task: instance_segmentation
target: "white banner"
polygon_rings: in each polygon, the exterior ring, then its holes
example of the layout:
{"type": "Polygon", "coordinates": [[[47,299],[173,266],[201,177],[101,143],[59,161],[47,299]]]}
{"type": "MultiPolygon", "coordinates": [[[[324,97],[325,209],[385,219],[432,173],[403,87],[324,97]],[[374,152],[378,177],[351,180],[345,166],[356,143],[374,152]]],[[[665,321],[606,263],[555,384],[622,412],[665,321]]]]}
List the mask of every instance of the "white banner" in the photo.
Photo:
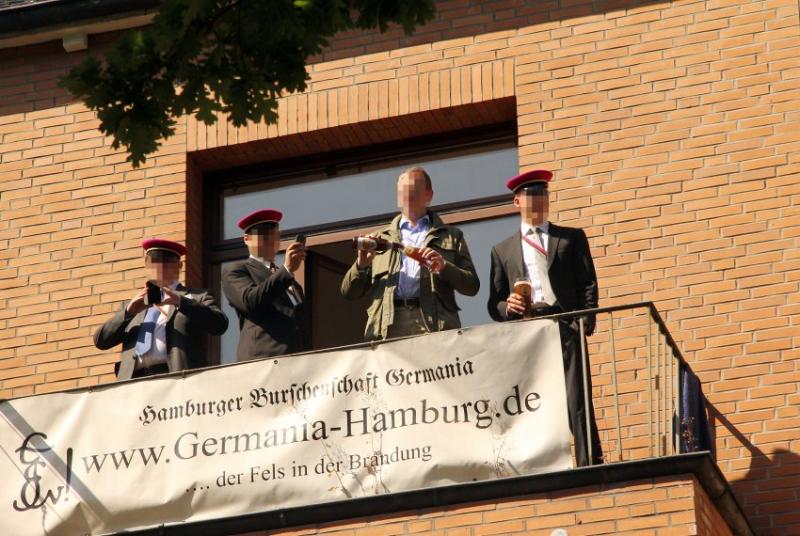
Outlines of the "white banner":
{"type": "Polygon", "coordinates": [[[94,534],[204,520],[385,493],[566,469],[571,467],[565,388],[558,326],[550,320],[478,326],[358,348],[259,361],[84,390],[36,396],[0,402],[0,534],[94,534]]]}

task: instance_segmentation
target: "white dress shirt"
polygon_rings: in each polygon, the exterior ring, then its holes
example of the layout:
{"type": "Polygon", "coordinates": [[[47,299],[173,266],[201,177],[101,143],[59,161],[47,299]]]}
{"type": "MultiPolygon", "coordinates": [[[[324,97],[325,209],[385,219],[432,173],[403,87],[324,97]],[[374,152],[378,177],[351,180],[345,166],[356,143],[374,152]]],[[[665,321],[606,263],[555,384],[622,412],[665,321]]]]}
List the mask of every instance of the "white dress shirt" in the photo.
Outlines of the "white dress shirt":
{"type": "MultiPolygon", "coordinates": [[[[420,292],[420,271],[421,267],[419,262],[404,255],[403,254],[397,287],[395,293],[396,298],[401,299],[408,299],[419,298],[420,292]]],[[[427,215],[418,220],[414,226],[405,216],[401,217],[399,226],[401,234],[402,243],[407,246],[424,247],[425,241],[427,234],[430,229],[430,217],[427,215]]]]}
{"type": "MultiPolygon", "coordinates": [[[[534,255],[542,255],[524,239],[521,242],[524,262],[527,276],[531,282],[532,288],[532,302],[545,302],[544,295],[542,288],[542,283],[539,278],[538,271],[535,264],[534,255]]],[[[549,222],[545,221],[536,226],[531,226],[525,222],[521,223],[521,232],[522,236],[527,238],[542,245],[543,249],[547,252],[549,236],[548,234],[549,226],[549,222]],[[542,232],[536,233],[537,226],[542,232]],[[538,239],[541,235],[541,241],[538,239]]]]}

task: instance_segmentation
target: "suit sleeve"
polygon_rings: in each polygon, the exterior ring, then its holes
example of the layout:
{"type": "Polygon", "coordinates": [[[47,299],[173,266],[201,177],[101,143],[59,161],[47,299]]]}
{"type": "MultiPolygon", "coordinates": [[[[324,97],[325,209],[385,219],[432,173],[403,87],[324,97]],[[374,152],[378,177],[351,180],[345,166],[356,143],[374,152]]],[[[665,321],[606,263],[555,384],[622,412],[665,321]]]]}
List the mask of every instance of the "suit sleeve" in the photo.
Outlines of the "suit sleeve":
{"type": "Polygon", "coordinates": [[[222,285],[224,294],[235,308],[244,313],[253,313],[263,311],[276,301],[279,296],[285,293],[294,280],[290,272],[283,267],[271,274],[261,284],[256,284],[245,266],[236,266],[227,271],[223,277],[222,285]]]}
{"type": "Polygon", "coordinates": [[[180,303],[178,310],[189,318],[193,324],[201,330],[213,335],[220,335],[224,333],[228,326],[228,318],[222,311],[213,295],[209,292],[204,292],[196,300],[183,296],[180,303]]]}
{"type": "Polygon", "coordinates": [[[503,265],[497,252],[493,247],[491,252],[490,293],[488,303],[488,310],[490,317],[496,321],[504,321],[508,320],[506,309],[507,299],[510,294],[508,282],[508,278],[503,265]]]}
{"type": "MultiPolygon", "coordinates": [[[[596,308],[598,305],[598,285],[596,273],[589,247],[588,240],[584,231],[579,228],[576,243],[576,277],[580,291],[580,297],[583,301],[583,308],[596,308]]],[[[586,319],[585,332],[587,336],[592,334],[594,330],[596,321],[595,315],[591,315],[586,319]]]]}
{"type": "Polygon", "coordinates": [[[465,240],[462,235],[459,240],[454,263],[445,260],[444,267],[436,277],[442,280],[455,290],[460,293],[467,296],[473,296],[478,293],[480,286],[480,281],[475,268],[465,240]]]}
{"type": "Polygon", "coordinates": [[[123,342],[124,338],[124,331],[133,316],[126,316],[126,307],[128,302],[124,302],[120,310],[118,311],[109,319],[99,327],[98,327],[93,336],[95,346],[101,350],[106,350],[114,347],[123,342]]]}

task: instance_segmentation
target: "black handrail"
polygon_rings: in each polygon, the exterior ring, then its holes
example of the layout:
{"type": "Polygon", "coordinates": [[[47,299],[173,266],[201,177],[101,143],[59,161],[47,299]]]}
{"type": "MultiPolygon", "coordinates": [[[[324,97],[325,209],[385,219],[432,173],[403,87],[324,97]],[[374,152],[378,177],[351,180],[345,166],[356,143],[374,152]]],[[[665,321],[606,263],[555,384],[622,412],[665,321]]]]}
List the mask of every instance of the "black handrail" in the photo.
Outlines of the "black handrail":
{"type": "Polygon", "coordinates": [[[585,316],[590,314],[607,313],[623,310],[628,310],[646,307],[649,309],[651,317],[659,327],[659,331],[665,338],[674,353],[682,365],[688,366],[687,363],[670,332],[665,322],[652,301],[644,301],[630,304],[615,306],[579,310],[538,317],[535,319],[550,319],[569,318],[579,316],[585,316]]]}
{"type": "MultiPolygon", "coordinates": [[[[595,314],[642,308],[648,308],[651,317],[659,327],[660,332],[664,335],[674,354],[682,365],[689,368],[675,341],[671,335],[664,321],[653,302],[647,301],[623,305],[578,310],[526,319],[514,320],[514,322],[527,322],[533,320],[570,318],[595,314]]],[[[371,347],[376,347],[387,342],[402,339],[397,338],[386,340],[365,342],[301,352],[293,354],[288,354],[277,357],[267,357],[254,360],[254,361],[271,359],[276,360],[299,355],[311,355],[334,351],[371,347]]],[[[252,361],[228,363],[162,374],[158,377],[177,376],[185,376],[190,373],[222,367],[234,366],[245,363],[251,363],[252,361]]],[[[61,392],[74,392],[91,391],[96,388],[101,388],[117,384],[129,382],[146,381],[148,377],[125,380],[103,385],[79,387],[66,390],[61,392]]],[[[426,336],[424,334],[410,336],[405,338],[426,336]]],[[[37,393],[28,397],[39,396],[37,393]]]]}

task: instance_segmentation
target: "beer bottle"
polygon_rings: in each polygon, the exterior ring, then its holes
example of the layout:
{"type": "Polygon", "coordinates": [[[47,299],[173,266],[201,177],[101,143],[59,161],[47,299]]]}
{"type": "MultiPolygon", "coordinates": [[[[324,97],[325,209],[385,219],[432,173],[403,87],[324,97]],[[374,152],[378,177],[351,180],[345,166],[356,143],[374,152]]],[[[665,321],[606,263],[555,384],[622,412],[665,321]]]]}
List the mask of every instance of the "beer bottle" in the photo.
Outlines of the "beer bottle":
{"type": "Polygon", "coordinates": [[[352,246],[354,250],[373,251],[377,253],[382,253],[391,250],[399,250],[406,256],[416,261],[423,266],[430,268],[430,262],[422,257],[422,249],[418,247],[406,245],[379,237],[363,236],[352,238],[352,246]]]}
{"type": "Polygon", "coordinates": [[[378,253],[386,252],[391,249],[398,249],[398,246],[401,247],[403,246],[380,237],[360,236],[352,238],[352,246],[354,250],[371,251],[378,253]]]}

